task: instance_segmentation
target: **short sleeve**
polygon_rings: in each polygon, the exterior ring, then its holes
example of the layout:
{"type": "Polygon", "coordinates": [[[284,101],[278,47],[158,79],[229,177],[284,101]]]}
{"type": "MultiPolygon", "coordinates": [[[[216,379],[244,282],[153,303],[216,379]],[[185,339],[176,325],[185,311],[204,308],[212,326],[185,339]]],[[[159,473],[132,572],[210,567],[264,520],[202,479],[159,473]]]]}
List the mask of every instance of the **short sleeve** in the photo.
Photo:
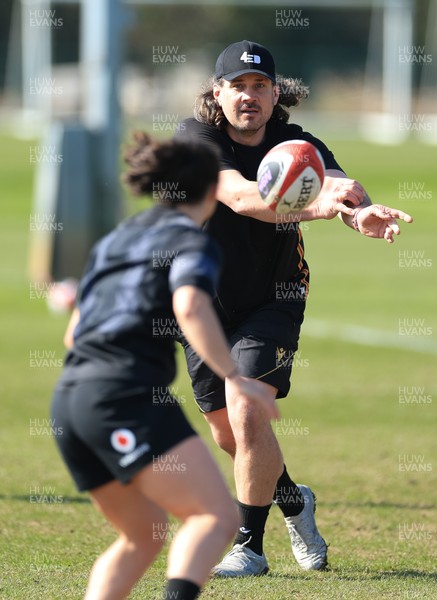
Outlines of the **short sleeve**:
{"type": "Polygon", "coordinates": [[[169,273],[169,286],[172,293],[178,288],[185,285],[190,285],[199,288],[208,293],[211,297],[215,296],[217,286],[220,274],[221,260],[221,254],[217,245],[208,238],[203,232],[200,239],[193,239],[189,245],[184,245],[172,262],[169,273]]]}
{"type": "Polygon", "coordinates": [[[220,170],[226,170],[232,169],[239,170],[237,166],[230,142],[222,132],[213,126],[202,123],[193,118],[187,118],[179,124],[176,132],[175,137],[180,139],[201,141],[212,146],[220,151],[220,170]]]}
{"type": "Polygon", "coordinates": [[[338,163],[335,158],[334,155],[322,141],[315,137],[311,134],[307,132],[303,132],[302,139],[308,141],[314,145],[320,152],[324,161],[326,169],[337,169],[343,171],[342,167],[338,163]]]}

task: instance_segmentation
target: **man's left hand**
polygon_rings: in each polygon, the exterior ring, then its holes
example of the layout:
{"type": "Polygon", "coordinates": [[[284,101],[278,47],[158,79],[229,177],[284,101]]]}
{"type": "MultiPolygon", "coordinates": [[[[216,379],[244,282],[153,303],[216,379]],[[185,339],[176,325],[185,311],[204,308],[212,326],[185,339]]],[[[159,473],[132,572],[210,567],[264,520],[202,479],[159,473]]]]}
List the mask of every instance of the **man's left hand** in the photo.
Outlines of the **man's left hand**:
{"type": "Polygon", "coordinates": [[[399,219],[410,224],[413,220],[412,216],[402,211],[379,204],[373,204],[364,208],[360,209],[356,217],[356,222],[359,232],[371,238],[384,238],[389,244],[394,242],[393,235],[400,235],[400,229],[395,219],[399,219]]]}

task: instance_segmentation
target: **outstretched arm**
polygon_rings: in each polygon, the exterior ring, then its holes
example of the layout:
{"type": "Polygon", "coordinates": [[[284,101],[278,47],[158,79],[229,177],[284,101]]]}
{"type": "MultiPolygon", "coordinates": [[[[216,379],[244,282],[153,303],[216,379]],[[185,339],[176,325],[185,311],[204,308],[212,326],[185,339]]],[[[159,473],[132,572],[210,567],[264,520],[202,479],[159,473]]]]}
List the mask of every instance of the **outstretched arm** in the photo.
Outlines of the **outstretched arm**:
{"type": "MultiPolygon", "coordinates": [[[[302,211],[279,215],[282,222],[290,222],[309,221],[317,219],[332,219],[340,212],[353,218],[354,206],[359,206],[362,201],[365,191],[359,183],[346,177],[341,171],[327,169],[323,187],[317,199],[302,211]]],[[[251,217],[265,222],[276,223],[277,215],[263,201],[258,190],[257,182],[247,180],[237,170],[225,170],[220,172],[218,191],[218,200],[225,204],[235,212],[242,215],[251,217]]]]}
{"type": "MultiPolygon", "coordinates": [[[[346,225],[369,237],[386,239],[388,243],[393,243],[393,235],[399,235],[400,231],[396,218],[408,223],[413,220],[410,215],[399,210],[379,205],[372,205],[370,199],[362,185],[358,181],[348,178],[341,170],[331,169],[326,171],[323,187],[318,197],[303,211],[280,215],[281,222],[292,222],[309,221],[319,219],[331,219],[338,215],[346,225]]],[[[275,223],[278,217],[263,201],[259,193],[257,183],[246,179],[237,171],[231,170],[221,171],[218,192],[218,199],[239,214],[252,217],[265,222],[275,223]]]]}

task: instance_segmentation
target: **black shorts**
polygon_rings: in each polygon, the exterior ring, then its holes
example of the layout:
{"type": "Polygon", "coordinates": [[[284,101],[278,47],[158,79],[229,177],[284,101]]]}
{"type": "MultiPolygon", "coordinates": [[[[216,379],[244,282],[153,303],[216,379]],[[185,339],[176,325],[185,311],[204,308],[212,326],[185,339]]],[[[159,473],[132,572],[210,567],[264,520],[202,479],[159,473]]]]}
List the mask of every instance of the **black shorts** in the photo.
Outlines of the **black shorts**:
{"type": "Polygon", "coordinates": [[[75,383],[66,383],[61,380],[56,387],[52,400],[51,415],[57,444],[65,462],[79,490],[90,490],[116,479],[126,484],[133,476],[163,453],[195,433],[185,417],[176,399],[166,392],[166,388],[134,387],[122,381],[92,380],[75,383]]]}
{"type": "MultiPolygon", "coordinates": [[[[297,350],[301,324],[304,317],[305,303],[296,303],[288,310],[280,310],[268,307],[256,311],[238,325],[226,331],[231,350],[231,355],[237,363],[241,375],[258,379],[273,386],[278,389],[277,398],[284,398],[289,393],[293,358],[297,350]]],[[[226,407],[224,381],[214,374],[187,343],[183,343],[188,370],[192,383],[195,401],[202,412],[212,412],[226,407]]]]}

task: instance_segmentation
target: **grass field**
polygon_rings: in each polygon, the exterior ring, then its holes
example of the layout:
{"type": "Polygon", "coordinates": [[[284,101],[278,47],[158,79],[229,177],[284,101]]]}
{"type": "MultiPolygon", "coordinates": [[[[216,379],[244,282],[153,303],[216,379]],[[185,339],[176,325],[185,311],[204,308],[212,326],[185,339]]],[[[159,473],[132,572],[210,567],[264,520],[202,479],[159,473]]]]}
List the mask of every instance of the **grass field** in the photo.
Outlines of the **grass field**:
{"type": "MultiPolygon", "coordinates": [[[[436,294],[437,245],[436,239],[437,149],[412,143],[401,147],[374,147],[363,143],[337,142],[331,144],[341,165],[366,186],[372,198],[413,213],[416,222],[404,228],[395,245],[363,238],[336,221],[311,223],[303,226],[308,258],[312,271],[312,286],[290,398],[280,401],[281,419],[274,424],[290,472],[297,481],[311,485],[318,497],[318,525],[330,545],[330,570],[322,573],[302,572],[294,562],[279,511],[273,506],[268,520],[265,549],[272,570],[267,577],[241,581],[210,581],[202,596],[216,600],[241,599],[428,599],[437,598],[437,493],[436,379],[437,331],[436,294]],[[421,190],[425,199],[414,198],[413,190],[421,190]]],[[[1,394],[2,398],[0,524],[0,598],[22,600],[81,599],[92,562],[114,537],[113,532],[92,507],[85,495],[77,494],[48,433],[48,410],[52,388],[61,368],[31,366],[31,357],[40,352],[60,365],[63,358],[62,337],[67,318],[50,315],[44,301],[31,297],[26,271],[31,205],[32,172],[29,162],[29,142],[0,138],[2,191],[0,233],[1,279],[1,394]]],[[[176,384],[187,399],[185,409],[211,448],[232,487],[231,464],[212,444],[207,428],[192,402],[182,359],[176,384]]],[[[164,579],[166,550],[131,594],[132,599],[160,599],[164,579]]]]}

